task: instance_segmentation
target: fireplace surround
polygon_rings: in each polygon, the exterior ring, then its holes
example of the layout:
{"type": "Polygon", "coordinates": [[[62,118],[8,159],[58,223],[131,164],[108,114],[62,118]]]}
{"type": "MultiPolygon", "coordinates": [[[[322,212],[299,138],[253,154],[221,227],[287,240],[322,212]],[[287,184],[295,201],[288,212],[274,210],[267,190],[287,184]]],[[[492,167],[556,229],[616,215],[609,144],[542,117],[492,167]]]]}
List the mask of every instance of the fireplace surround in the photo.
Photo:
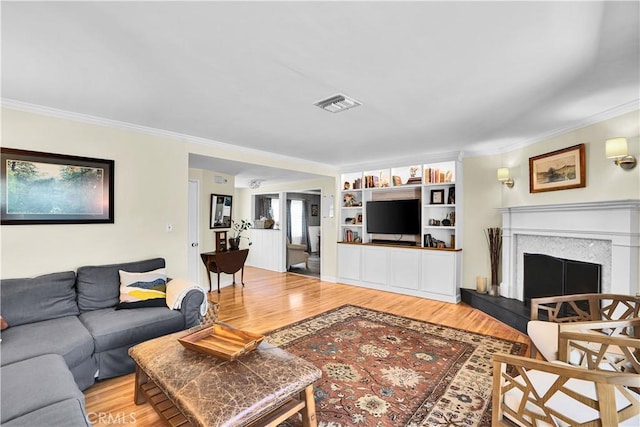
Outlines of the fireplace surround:
{"type": "Polygon", "coordinates": [[[640,291],[638,283],[640,266],[640,200],[611,201],[514,207],[501,208],[503,233],[501,295],[523,301],[524,253],[537,253],[580,261],[596,263],[602,265],[601,292],[634,295],[640,291]]]}

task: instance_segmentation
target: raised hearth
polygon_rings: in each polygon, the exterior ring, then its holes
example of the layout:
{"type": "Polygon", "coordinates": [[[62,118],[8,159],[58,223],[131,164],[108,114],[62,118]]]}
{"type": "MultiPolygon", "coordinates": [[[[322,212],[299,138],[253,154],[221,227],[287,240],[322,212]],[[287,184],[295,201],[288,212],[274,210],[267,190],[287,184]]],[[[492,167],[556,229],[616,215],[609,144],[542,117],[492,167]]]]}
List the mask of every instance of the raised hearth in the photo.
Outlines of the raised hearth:
{"type": "Polygon", "coordinates": [[[487,294],[479,294],[474,290],[462,288],[461,291],[461,301],[477,309],[516,329],[525,334],[527,333],[527,323],[530,319],[530,308],[525,306],[523,302],[515,299],[511,299],[503,297],[494,297],[487,294]]]}

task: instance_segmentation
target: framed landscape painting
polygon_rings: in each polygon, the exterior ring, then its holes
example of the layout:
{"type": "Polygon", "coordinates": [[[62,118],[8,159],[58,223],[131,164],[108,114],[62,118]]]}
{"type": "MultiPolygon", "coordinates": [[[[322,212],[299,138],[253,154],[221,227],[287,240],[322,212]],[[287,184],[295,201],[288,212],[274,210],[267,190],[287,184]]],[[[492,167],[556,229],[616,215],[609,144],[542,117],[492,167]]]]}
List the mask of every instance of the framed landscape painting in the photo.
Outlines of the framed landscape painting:
{"type": "Polygon", "coordinates": [[[108,160],[5,148],[0,151],[1,164],[0,169],[0,215],[2,225],[61,224],[114,223],[114,160],[108,160]]]}
{"type": "Polygon", "coordinates": [[[531,193],[586,187],[585,150],[585,144],[581,144],[529,158],[529,170],[530,192],[531,193]]]}

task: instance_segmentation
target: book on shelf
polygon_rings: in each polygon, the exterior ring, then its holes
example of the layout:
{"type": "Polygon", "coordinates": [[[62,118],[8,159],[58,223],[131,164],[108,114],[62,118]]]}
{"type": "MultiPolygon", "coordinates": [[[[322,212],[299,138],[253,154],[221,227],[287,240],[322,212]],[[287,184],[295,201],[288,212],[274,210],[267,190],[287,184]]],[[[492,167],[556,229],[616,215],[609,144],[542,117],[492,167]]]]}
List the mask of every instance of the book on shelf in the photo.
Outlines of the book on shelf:
{"type": "Polygon", "coordinates": [[[361,242],[361,239],[357,231],[354,231],[349,229],[345,229],[344,231],[344,235],[343,242],[361,242]]]}
{"type": "Polygon", "coordinates": [[[365,176],[365,188],[375,188],[380,186],[379,178],[377,176],[373,175],[369,175],[365,176]]]}
{"type": "Polygon", "coordinates": [[[425,183],[449,183],[453,181],[453,171],[449,170],[442,170],[438,168],[425,168],[425,183]]]}

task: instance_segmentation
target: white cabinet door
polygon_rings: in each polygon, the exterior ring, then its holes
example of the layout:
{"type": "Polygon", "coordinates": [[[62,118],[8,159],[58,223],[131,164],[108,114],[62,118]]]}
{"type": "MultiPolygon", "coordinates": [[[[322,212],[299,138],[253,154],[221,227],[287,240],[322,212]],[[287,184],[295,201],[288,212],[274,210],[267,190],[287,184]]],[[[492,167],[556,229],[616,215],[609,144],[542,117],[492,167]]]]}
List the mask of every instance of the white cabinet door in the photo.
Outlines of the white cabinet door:
{"type": "Polygon", "coordinates": [[[351,280],[361,280],[362,260],[362,246],[358,245],[352,245],[338,244],[338,277],[351,280]]]}
{"type": "Polygon", "coordinates": [[[390,266],[389,273],[389,285],[393,287],[397,287],[415,290],[420,290],[421,251],[412,249],[389,249],[389,262],[390,266]]]}
{"type": "Polygon", "coordinates": [[[422,254],[422,291],[450,296],[456,296],[456,284],[457,280],[456,273],[456,252],[438,251],[424,251],[422,254]]]}
{"type": "Polygon", "coordinates": [[[384,247],[365,246],[363,249],[363,273],[362,280],[366,282],[382,285],[387,285],[388,277],[388,255],[389,249],[384,247]]]}

